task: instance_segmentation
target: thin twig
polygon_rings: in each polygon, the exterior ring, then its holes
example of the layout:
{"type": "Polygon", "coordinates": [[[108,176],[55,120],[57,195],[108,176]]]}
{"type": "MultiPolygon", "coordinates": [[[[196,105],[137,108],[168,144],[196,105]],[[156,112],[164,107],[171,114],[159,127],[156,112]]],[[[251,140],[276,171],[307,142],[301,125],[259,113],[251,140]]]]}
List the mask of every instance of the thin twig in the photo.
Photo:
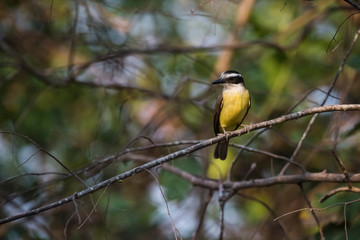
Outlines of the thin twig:
{"type": "Polygon", "coordinates": [[[36,176],[53,175],[57,175],[68,176],[68,174],[59,172],[45,172],[43,173],[27,173],[19,174],[19,175],[7,178],[1,181],[0,180],[0,185],[4,184],[11,181],[15,180],[22,177],[31,176],[36,176]]]}
{"type": "Polygon", "coordinates": [[[274,159],[278,159],[283,160],[292,164],[300,168],[304,174],[306,171],[306,170],[300,163],[292,161],[288,158],[284,156],[279,155],[266,151],[253,148],[238,144],[229,143],[229,145],[235,147],[245,150],[245,151],[252,152],[260,154],[267,156],[268,156],[274,159]]]}
{"type": "Polygon", "coordinates": [[[218,199],[220,211],[219,210],[220,216],[220,227],[219,240],[223,240],[224,230],[224,209],[226,201],[224,195],[225,193],[222,181],[220,179],[219,184],[218,199]]]}
{"type": "Polygon", "coordinates": [[[67,240],[67,232],[68,226],[72,219],[76,214],[76,212],[74,212],[67,220],[65,224],[63,232],[64,238],[66,240],[67,240]]]}
{"type": "Polygon", "coordinates": [[[243,181],[247,179],[255,169],[257,165],[255,164],[257,163],[253,162],[250,167],[249,169],[242,179],[243,181]]]}
{"type": "Polygon", "coordinates": [[[348,187],[350,191],[352,187],[352,186],[349,175],[348,174],[344,164],[335,151],[332,151],[332,153],[336,160],[342,170],[347,181],[348,187]]]}
{"type": "Polygon", "coordinates": [[[343,192],[349,192],[360,193],[360,188],[354,187],[353,186],[350,190],[349,187],[340,187],[338,188],[337,188],[329,192],[320,199],[320,203],[324,202],[325,201],[332,196],[338,193],[343,192]]]}
{"type": "Polygon", "coordinates": [[[90,220],[90,218],[93,213],[94,211],[95,213],[96,208],[100,201],[100,200],[107,190],[109,186],[106,186],[101,194],[98,199],[97,202],[93,204],[93,208],[92,209],[88,215],[82,223],[80,220],[79,224],[81,224],[76,228],[79,229],[86,223],[89,218],[90,220]]]}
{"type": "MultiPolygon", "coordinates": [[[[357,14],[359,14],[359,12],[355,12],[355,13],[350,14],[347,18],[340,23],[337,29],[328,45],[327,50],[326,48],[326,53],[328,52],[333,41],[337,41],[336,40],[335,38],[341,27],[346,21],[352,17],[357,14]]],[[[334,48],[336,49],[339,44],[334,48]]]]}
{"type": "Polygon", "coordinates": [[[75,198],[72,199],[75,209],[74,213],[75,213],[78,219],[78,223],[81,224],[82,220],[81,221],[81,216],[79,210],[78,205],[75,198]]]}
{"type": "Polygon", "coordinates": [[[348,186],[346,187],[340,187],[333,190],[329,192],[320,199],[320,203],[324,202],[325,201],[332,196],[340,192],[351,192],[360,193],[360,188],[354,187],[352,186],[349,174],[348,174],[346,169],[345,166],[340,158],[335,151],[334,149],[332,152],[332,153],[336,160],[342,170],[346,180],[348,186]]]}
{"type": "Polygon", "coordinates": [[[88,187],[88,186],[84,180],[80,178],[77,174],[72,171],[63,163],[52,154],[43,148],[37,143],[29,137],[19,133],[10,131],[0,131],[0,134],[9,134],[12,136],[17,136],[25,139],[30,142],[34,145],[42,152],[43,152],[49,156],[53,159],[67,171],[73,176],[81,182],[84,186],[88,187]]]}
{"type": "Polygon", "coordinates": [[[180,233],[176,227],[170,212],[167,199],[161,187],[160,183],[158,179],[149,169],[144,169],[153,177],[157,184],[161,193],[165,203],[167,211],[167,213],[169,217],[173,228],[174,234],[175,239],[177,240],[179,235],[181,240],[182,240],[181,234],[180,233]]]}
{"type": "MultiPolygon", "coordinates": [[[[329,88],[325,97],[320,105],[320,106],[324,106],[332,91],[339,77],[341,72],[342,72],[346,62],[352,51],[354,47],[360,33],[360,27],[355,34],[351,43],[344,56],[336,74],[329,88]]],[[[295,161],[294,160],[298,153],[302,145],[304,140],[309,132],[318,115],[319,114],[314,114],[307,126],[292,155],[290,158],[291,161],[295,161]]],[[[283,175],[286,171],[290,165],[290,163],[287,163],[282,169],[279,174],[279,175],[283,175]]]]}
{"type": "Polygon", "coordinates": [[[76,34],[78,21],[79,15],[79,0],[76,0],[74,1],[75,5],[75,10],[74,23],[71,30],[71,36],[70,49],[68,59],[68,79],[72,81],[74,78],[74,76],[72,72],[74,61],[76,45],[76,34]]]}
{"type": "MultiPolygon", "coordinates": [[[[240,192],[236,192],[236,195],[238,195],[244,198],[255,202],[258,203],[267,209],[270,214],[271,214],[273,218],[276,218],[276,214],[275,212],[268,204],[261,200],[252,196],[248,195],[245,194],[240,192]]],[[[283,223],[280,221],[275,221],[277,222],[279,227],[284,234],[285,238],[286,239],[290,239],[287,232],[285,227],[283,223]]]]}
{"type": "Polygon", "coordinates": [[[344,228],[345,232],[346,240],[348,240],[348,236],[347,225],[347,205],[345,202],[344,207],[344,211],[343,209],[344,215],[344,228]]]}
{"type": "MultiPolygon", "coordinates": [[[[138,174],[144,171],[181,157],[226,139],[226,137],[231,138],[242,135],[248,132],[267,127],[313,114],[318,113],[334,111],[360,111],[360,104],[344,104],[342,105],[331,105],[313,108],[279,117],[268,121],[250,125],[245,129],[241,129],[231,132],[226,136],[223,135],[214,137],[178,151],[172,153],[147,163],[141,165],[87,188],[70,196],[39,208],[1,219],[0,220],[0,224],[10,222],[25,217],[37,214],[41,212],[49,210],[68,203],[72,201],[72,197],[79,198],[83,197],[105,187],[138,174]]],[[[296,183],[310,181],[318,181],[320,180],[326,182],[332,181],[339,182],[344,182],[344,174],[334,175],[323,173],[310,174],[306,173],[301,175],[279,176],[263,179],[238,182],[224,182],[224,187],[236,189],[253,187],[266,186],[282,183],[296,183]]],[[[218,185],[216,182],[199,178],[198,181],[198,185],[205,186],[210,189],[218,189],[218,185]]],[[[351,181],[356,181],[360,180],[360,174],[355,174],[350,177],[351,181]]]]}
{"type": "Polygon", "coordinates": [[[50,23],[52,14],[54,0],[51,0],[50,9],[49,10],[48,23],[50,23]]]}
{"type": "Polygon", "coordinates": [[[314,219],[318,227],[320,236],[322,240],[325,240],[325,237],[319,220],[314,210],[313,209],[313,208],[310,201],[305,192],[303,188],[303,186],[300,182],[299,186],[301,190],[301,192],[307,204],[314,219]]]}
{"type": "Polygon", "coordinates": [[[208,193],[208,194],[202,206],[201,211],[199,215],[199,220],[198,225],[195,231],[192,236],[192,240],[197,240],[200,236],[201,231],[205,216],[206,212],[208,206],[211,201],[213,194],[213,190],[209,190],[208,193]]]}
{"type": "Polygon", "coordinates": [[[279,216],[272,221],[278,221],[279,219],[292,214],[304,211],[312,211],[310,210],[318,211],[322,211],[330,209],[334,207],[345,205],[345,204],[348,205],[355,203],[360,202],[360,199],[354,199],[356,200],[348,201],[349,202],[336,203],[332,205],[322,208],[303,208],[294,210],[290,212],[288,212],[279,216]]]}

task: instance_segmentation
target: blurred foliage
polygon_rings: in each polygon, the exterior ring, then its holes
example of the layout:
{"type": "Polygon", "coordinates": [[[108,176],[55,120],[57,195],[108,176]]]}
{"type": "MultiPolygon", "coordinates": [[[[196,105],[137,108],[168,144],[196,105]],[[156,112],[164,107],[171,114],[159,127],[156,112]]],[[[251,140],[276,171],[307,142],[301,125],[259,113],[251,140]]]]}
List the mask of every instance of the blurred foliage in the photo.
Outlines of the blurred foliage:
{"type": "MultiPolygon", "coordinates": [[[[213,108],[220,89],[209,85],[222,71],[233,69],[242,73],[252,98],[252,105],[245,124],[263,121],[289,112],[317,106],[322,102],[360,23],[354,8],[345,2],[332,0],[306,1],[158,1],[113,1],[15,1],[5,0],[0,3],[0,219],[54,202],[90,186],[141,164],[185,147],[182,143],[169,147],[154,148],[122,155],[109,164],[100,164],[101,160],[126,149],[182,140],[206,139],[213,136],[212,121],[213,108]],[[85,180],[83,184],[61,166],[58,161],[85,180]]],[[[184,239],[190,239],[198,224],[200,213],[208,191],[191,185],[188,181],[159,167],[103,189],[72,204],[68,204],[44,213],[0,226],[0,239],[174,239],[174,232],[160,188],[152,173],[157,177],[176,227],[184,239]]],[[[310,212],[302,211],[285,216],[274,222],[275,217],[308,206],[298,186],[287,185],[241,191],[244,195],[235,195],[225,207],[225,239],[284,239],[286,233],[290,239],[320,239],[319,230],[310,212]]],[[[323,113],[317,118],[295,160],[312,172],[326,171],[342,173],[331,152],[335,143],[337,152],[349,172],[358,172],[360,165],[359,130],[360,114],[346,113],[323,113]]],[[[326,239],[345,239],[345,225],[350,240],[360,236],[359,203],[347,204],[344,216],[344,203],[358,199],[357,195],[349,193],[339,194],[320,204],[318,199],[341,184],[317,184],[309,183],[302,186],[313,205],[321,210],[317,212],[326,239]]],[[[273,127],[256,138],[249,146],[287,157],[291,156],[309,121],[310,116],[273,127]]],[[[359,49],[357,43],[326,104],[359,103],[359,49]]],[[[256,168],[247,178],[264,178],[278,174],[286,162],[268,156],[242,151],[230,179],[241,180],[247,175],[252,163],[256,163],[256,168]]],[[[205,177],[220,178],[216,164],[224,164],[220,168],[228,169],[231,161],[217,163],[212,157],[214,148],[205,148],[169,164],[188,173],[205,177]]],[[[216,193],[204,217],[203,229],[198,239],[217,239],[219,234],[219,212],[216,193]]],[[[256,134],[250,133],[240,138],[232,139],[234,143],[244,144],[256,134]]],[[[229,156],[235,158],[240,149],[231,148],[229,156]]],[[[287,173],[299,173],[297,168],[290,167],[287,173]]]]}

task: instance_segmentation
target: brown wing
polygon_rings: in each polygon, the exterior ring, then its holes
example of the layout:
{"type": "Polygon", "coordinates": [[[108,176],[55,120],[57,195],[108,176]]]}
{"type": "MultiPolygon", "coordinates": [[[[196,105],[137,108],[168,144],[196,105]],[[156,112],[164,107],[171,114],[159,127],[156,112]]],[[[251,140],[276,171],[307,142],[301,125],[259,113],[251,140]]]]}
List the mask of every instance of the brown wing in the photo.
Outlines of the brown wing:
{"type": "Polygon", "coordinates": [[[222,99],[222,94],[221,92],[217,100],[215,107],[214,117],[213,122],[213,126],[215,135],[218,135],[216,134],[220,133],[220,122],[219,117],[220,119],[220,113],[222,108],[222,104],[223,98],[222,99]]]}
{"type": "Polygon", "coordinates": [[[234,130],[236,130],[241,124],[247,115],[249,110],[251,106],[251,98],[249,95],[249,102],[247,110],[243,118],[239,124],[238,124],[234,130]]]}

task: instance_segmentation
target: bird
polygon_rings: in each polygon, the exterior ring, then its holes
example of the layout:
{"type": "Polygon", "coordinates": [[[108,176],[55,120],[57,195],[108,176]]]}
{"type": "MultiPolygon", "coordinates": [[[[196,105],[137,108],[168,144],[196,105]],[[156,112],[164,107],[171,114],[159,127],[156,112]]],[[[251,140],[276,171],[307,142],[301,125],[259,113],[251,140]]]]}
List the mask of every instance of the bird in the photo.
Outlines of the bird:
{"type": "MultiPolygon", "coordinates": [[[[246,88],[244,83],[244,79],[242,75],[238,72],[233,70],[229,70],[224,72],[220,76],[220,78],[212,82],[212,84],[220,84],[224,87],[222,91],[219,95],[216,103],[214,113],[213,124],[215,135],[223,134],[227,135],[227,132],[236,130],[240,126],[247,114],[250,108],[251,104],[251,100],[249,92],[246,88]]],[[[215,148],[214,154],[214,158],[217,159],[225,160],[227,156],[227,152],[229,140],[227,137],[225,140],[218,142],[215,148]]]]}

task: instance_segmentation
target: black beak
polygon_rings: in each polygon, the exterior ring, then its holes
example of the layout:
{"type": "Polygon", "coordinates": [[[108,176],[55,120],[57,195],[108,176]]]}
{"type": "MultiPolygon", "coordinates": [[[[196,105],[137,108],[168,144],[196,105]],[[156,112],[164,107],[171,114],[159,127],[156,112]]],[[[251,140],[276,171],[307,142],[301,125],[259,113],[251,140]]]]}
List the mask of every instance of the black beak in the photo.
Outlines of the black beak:
{"type": "Polygon", "coordinates": [[[221,78],[218,79],[211,83],[214,84],[222,84],[226,82],[221,78]]]}

